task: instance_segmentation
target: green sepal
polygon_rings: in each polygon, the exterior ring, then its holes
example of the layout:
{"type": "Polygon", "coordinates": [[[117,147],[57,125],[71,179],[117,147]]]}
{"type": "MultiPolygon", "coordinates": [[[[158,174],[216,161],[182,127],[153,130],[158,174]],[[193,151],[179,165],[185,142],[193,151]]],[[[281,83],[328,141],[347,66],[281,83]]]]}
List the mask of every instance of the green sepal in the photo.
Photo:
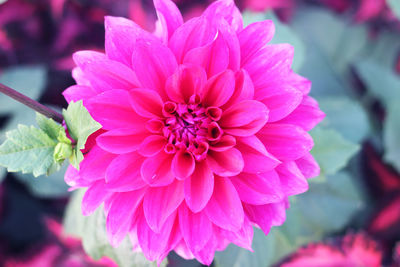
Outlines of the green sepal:
{"type": "Polygon", "coordinates": [[[74,102],[72,101],[66,110],[64,108],[63,113],[64,119],[68,129],[69,134],[76,143],[73,149],[73,151],[69,159],[70,163],[77,169],[79,170],[79,165],[83,158],[83,153],[80,151],[85,148],[85,144],[89,136],[101,128],[102,126],[92,118],[87,110],[83,105],[82,101],[74,102]]]}

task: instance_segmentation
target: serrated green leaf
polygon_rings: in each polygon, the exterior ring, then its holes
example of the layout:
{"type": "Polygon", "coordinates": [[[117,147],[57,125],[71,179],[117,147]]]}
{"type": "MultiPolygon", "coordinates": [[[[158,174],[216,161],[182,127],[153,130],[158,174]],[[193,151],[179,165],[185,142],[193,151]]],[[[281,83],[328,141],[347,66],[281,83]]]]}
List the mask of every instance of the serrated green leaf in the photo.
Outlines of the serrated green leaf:
{"type": "MultiPolygon", "coordinates": [[[[6,69],[0,75],[0,82],[35,100],[37,100],[45,87],[46,83],[46,74],[47,70],[42,66],[19,66],[6,69]]],[[[19,103],[0,93],[0,114],[5,113],[10,113],[20,108],[22,104],[19,103]]]]}
{"type": "Polygon", "coordinates": [[[319,164],[321,168],[321,174],[335,174],[339,170],[346,166],[348,161],[355,155],[359,149],[359,145],[352,143],[344,138],[341,134],[334,130],[328,129],[328,130],[317,127],[310,132],[312,136],[314,141],[314,146],[311,153],[315,158],[319,164]]]}
{"type": "Polygon", "coordinates": [[[75,168],[79,169],[79,164],[83,159],[83,155],[80,149],[84,149],[88,137],[93,133],[100,129],[102,126],[92,118],[86,108],[83,105],[81,100],[77,102],[71,102],[68,107],[67,110],[63,110],[63,114],[69,133],[76,143],[73,156],[70,158],[70,162],[75,168]]]}
{"type": "Polygon", "coordinates": [[[392,11],[397,17],[399,20],[400,18],[400,1],[396,0],[388,0],[387,3],[392,11]]]}
{"type": "Polygon", "coordinates": [[[384,142],[384,148],[385,152],[384,157],[385,161],[391,164],[400,172],[400,122],[399,118],[400,110],[400,98],[396,99],[398,100],[390,103],[387,108],[387,116],[384,122],[383,136],[384,142]]]}
{"type": "MultiPolygon", "coordinates": [[[[105,219],[103,207],[98,208],[91,216],[82,216],[81,207],[82,200],[85,190],[79,190],[74,192],[67,207],[64,219],[64,228],[67,233],[82,238],[83,246],[86,252],[94,259],[99,259],[104,256],[111,258],[121,267],[131,267],[135,266],[146,267],[154,267],[158,265],[154,262],[150,262],[140,253],[133,252],[129,239],[127,238],[116,248],[112,247],[109,243],[105,229],[105,219]]],[[[166,259],[160,266],[166,266],[167,262],[166,259]]]]}
{"type": "Polygon", "coordinates": [[[296,71],[301,67],[304,61],[305,51],[305,47],[302,41],[297,34],[293,31],[291,27],[283,23],[275,16],[273,12],[261,13],[256,13],[248,11],[243,13],[244,25],[248,25],[254,22],[266,20],[272,20],[275,25],[275,34],[273,38],[270,43],[273,44],[288,43],[293,46],[295,51],[293,61],[292,68],[296,71]]]}
{"type": "MultiPolygon", "coordinates": [[[[58,140],[61,134],[61,138],[66,137],[65,130],[62,125],[59,124],[52,119],[48,118],[43,115],[39,113],[36,113],[36,121],[40,129],[44,131],[51,139],[56,140],[58,140]]],[[[70,141],[67,137],[66,141],[65,139],[62,140],[70,143],[70,141]]]]}
{"type": "Polygon", "coordinates": [[[320,108],[325,112],[326,116],[324,120],[319,125],[320,127],[333,129],[337,131],[350,141],[356,143],[362,142],[368,135],[370,131],[370,125],[368,117],[364,108],[356,101],[348,97],[342,96],[339,97],[317,98],[320,108]]]}
{"type": "Polygon", "coordinates": [[[56,142],[49,137],[45,132],[32,126],[30,127],[23,125],[19,125],[17,129],[6,133],[7,140],[0,146],[0,164],[8,169],[9,172],[16,172],[20,171],[24,173],[32,173],[35,177],[40,175],[47,174],[49,169],[55,164],[53,159],[54,147],[56,146],[56,142]]]}

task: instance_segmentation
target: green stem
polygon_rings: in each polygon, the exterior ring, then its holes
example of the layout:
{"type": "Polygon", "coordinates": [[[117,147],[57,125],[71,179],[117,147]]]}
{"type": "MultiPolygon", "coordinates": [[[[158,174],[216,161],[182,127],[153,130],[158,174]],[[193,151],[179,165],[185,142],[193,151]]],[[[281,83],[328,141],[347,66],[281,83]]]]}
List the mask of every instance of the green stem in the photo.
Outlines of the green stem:
{"type": "Polygon", "coordinates": [[[5,85],[1,83],[0,84],[0,92],[27,106],[32,109],[42,114],[47,117],[52,119],[60,123],[64,122],[63,121],[63,115],[47,107],[28,97],[5,85]]]}

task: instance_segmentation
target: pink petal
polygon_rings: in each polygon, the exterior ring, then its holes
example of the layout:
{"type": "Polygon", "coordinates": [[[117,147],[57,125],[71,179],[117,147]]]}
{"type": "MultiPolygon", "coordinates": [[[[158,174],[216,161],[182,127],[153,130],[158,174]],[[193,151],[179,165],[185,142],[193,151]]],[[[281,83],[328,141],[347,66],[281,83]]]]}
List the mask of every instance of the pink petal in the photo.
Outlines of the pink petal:
{"type": "Polygon", "coordinates": [[[174,74],[168,78],[165,88],[167,94],[170,99],[178,103],[188,103],[191,96],[201,92],[206,82],[207,78],[206,74],[203,69],[197,66],[192,66],[180,65],[176,70],[174,74]]]}
{"type": "Polygon", "coordinates": [[[93,213],[111,194],[112,193],[104,189],[104,180],[100,180],[95,182],[88,188],[88,189],[85,193],[82,202],[82,212],[84,216],[87,216],[93,213]]]}
{"type": "Polygon", "coordinates": [[[283,224],[286,219],[286,214],[285,205],[283,201],[279,203],[268,204],[264,205],[257,205],[243,204],[244,209],[246,214],[250,220],[258,225],[263,231],[267,236],[272,226],[278,226],[283,224]]]}
{"type": "Polygon", "coordinates": [[[294,160],[299,158],[303,156],[310,151],[313,146],[313,141],[310,135],[298,126],[287,124],[282,124],[274,123],[272,124],[267,124],[257,135],[263,143],[270,153],[271,153],[280,160],[294,160]]]}
{"type": "Polygon", "coordinates": [[[291,113],[287,116],[278,122],[281,123],[290,124],[294,124],[301,127],[306,131],[308,131],[315,127],[320,121],[322,121],[325,115],[320,109],[316,100],[308,96],[304,96],[299,106],[291,113]]]}
{"type": "Polygon", "coordinates": [[[193,213],[185,204],[182,204],[179,209],[179,223],[181,232],[184,239],[190,251],[195,252],[200,250],[204,247],[211,237],[212,233],[212,224],[207,216],[202,212],[197,213],[193,213]]]}
{"type": "Polygon", "coordinates": [[[132,66],[143,87],[155,90],[164,100],[166,96],[164,89],[166,79],[171,75],[172,75],[177,67],[177,63],[175,58],[169,48],[156,41],[152,41],[138,40],[135,45],[134,52],[132,58],[132,66]]]}
{"type": "Polygon", "coordinates": [[[236,81],[235,84],[235,88],[234,92],[232,96],[229,100],[222,108],[225,109],[240,102],[244,100],[252,100],[254,97],[254,87],[250,77],[246,70],[242,69],[241,69],[236,73],[235,77],[236,81]]]}
{"type": "Polygon", "coordinates": [[[214,186],[214,176],[211,170],[208,165],[207,161],[201,161],[196,163],[196,167],[193,173],[190,178],[186,179],[184,183],[184,188],[185,200],[187,205],[193,212],[197,212],[201,211],[205,207],[212,195],[214,186]]]}
{"type": "Polygon", "coordinates": [[[215,230],[211,237],[203,248],[198,251],[193,252],[194,255],[196,259],[197,260],[202,264],[209,266],[212,264],[217,247],[221,241],[221,240],[216,237],[215,234],[215,230]]]}
{"type": "Polygon", "coordinates": [[[261,49],[266,46],[268,42],[270,42],[273,37],[275,33],[275,28],[274,24],[272,20],[266,20],[264,21],[256,22],[249,25],[238,34],[241,50],[241,61],[243,65],[246,62],[256,53],[261,49]]]}
{"type": "Polygon", "coordinates": [[[129,153],[120,155],[115,158],[108,167],[105,175],[106,181],[106,187],[113,191],[118,191],[123,192],[132,190],[136,190],[144,187],[148,184],[141,178],[140,169],[141,165],[145,159],[137,153],[133,152],[134,153],[129,153]]]}
{"type": "Polygon", "coordinates": [[[219,107],[225,104],[233,94],[235,87],[235,79],[234,74],[231,70],[227,70],[215,76],[208,80],[204,90],[201,95],[202,97],[202,104],[207,107],[212,106],[219,107]]]}
{"type": "Polygon", "coordinates": [[[97,137],[96,141],[99,146],[103,149],[111,153],[118,154],[130,153],[137,150],[141,144],[148,134],[145,129],[134,129],[119,129],[108,131],[104,133],[97,137]]]}
{"type": "Polygon", "coordinates": [[[310,92],[311,86],[311,81],[292,71],[291,71],[289,75],[287,76],[287,80],[290,85],[299,90],[305,95],[306,95],[310,92]]]}
{"type": "Polygon", "coordinates": [[[152,157],[146,159],[143,163],[141,167],[141,173],[143,180],[147,182],[151,186],[165,186],[170,184],[174,181],[175,177],[171,171],[171,165],[173,156],[169,154],[163,153],[165,152],[160,152],[160,153],[152,157]]]}
{"type": "Polygon", "coordinates": [[[147,224],[145,216],[142,214],[139,215],[137,224],[138,224],[137,232],[138,242],[140,246],[142,251],[147,259],[151,261],[157,260],[158,261],[165,257],[167,247],[172,233],[171,232],[175,223],[176,219],[176,212],[173,212],[166,220],[162,228],[157,233],[151,230],[151,228],[147,224]]]}
{"type": "Polygon", "coordinates": [[[90,185],[91,183],[91,182],[81,179],[79,175],[79,171],[74,167],[71,165],[69,165],[66,172],[64,176],[64,180],[66,184],[73,188],[78,187],[86,187],[90,185]]]}
{"type": "Polygon", "coordinates": [[[283,199],[283,194],[280,185],[280,181],[279,177],[276,172],[272,170],[272,171],[265,173],[258,174],[254,174],[242,173],[234,177],[230,177],[231,181],[235,187],[239,195],[240,199],[244,202],[255,205],[260,205],[279,202],[283,199]]]}
{"type": "Polygon", "coordinates": [[[127,66],[119,62],[109,59],[102,53],[91,51],[80,51],[73,54],[73,58],[76,63],[83,71],[86,79],[88,79],[95,90],[99,92],[115,89],[122,89],[129,90],[133,88],[139,87],[140,84],[134,72],[127,66]]]}
{"type": "Polygon", "coordinates": [[[103,126],[104,129],[109,130],[119,128],[142,128],[145,122],[145,119],[139,116],[133,109],[129,101],[129,93],[124,90],[111,90],[102,93],[94,97],[87,101],[85,105],[92,117],[103,126]]]}
{"type": "Polygon", "coordinates": [[[194,64],[202,67],[206,72],[209,78],[227,69],[229,62],[229,48],[226,43],[222,35],[223,34],[218,34],[217,38],[212,42],[204,46],[196,48],[188,52],[185,56],[183,62],[186,64],[194,64]]]}
{"type": "Polygon", "coordinates": [[[143,141],[138,152],[142,155],[147,157],[151,157],[159,153],[164,147],[167,142],[165,137],[160,135],[150,135],[143,141]]]}
{"type": "Polygon", "coordinates": [[[129,98],[132,106],[135,111],[140,115],[147,118],[151,118],[158,117],[163,118],[162,110],[163,106],[163,102],[159,94],[155,91],[141,88],[142,89],[134,89],[129,92],[130,98],[129,98]]]}
{"type": "Polygon", "coordinates": [[[82,179],[89,181],[95,181],[100,179],[104,179],[105,177],[106,170],[108,166],[114,159],[116,155],[107,152],[103,150],[98,146],[94,146],[89,153],[85,155],[84,159],[80,165],[80,170],[79,174],[82,179]]]}
{"type": "Polygon", "coordinates": [[[106,224],[107,234],[110,241],[113,246],[117,246],[125,237],[130,229],[135,212],[137,208],[142,200],[145,193],[145,189],[134,191],[122,193],[115,194],[112,200],[111,206],[109,210],[107,215],[106,224]]]}
{"type": "Polygon", "coordinates": [[[260,173],[269,171],[275,168],[281,162],[268,152],[262,142],[255,136],[250,136],[248,137],[238,137],[238,142],[236,147],[242,154],[244,162],[244,166],[243,171],[250,173],[260,173]]]}
{"type": "Polygon", "coordinates": [[[265,104],[268,108],[270,112],[269,115],[269,122],[274,122],[279,120],[285,117],[298,107],[301,102],[303,98],[302,92],[286,84],[279,86],[275,86],[273,89],[269,88],[257,91],[255,98],[265,104]]]}
{"type": "Polygon", "coordinates": [[[93,87],[78,85],[74,85],[69,87],[62,93],[68,103],[72,101],[76,102],[83,99],[84,103],[85,103],[87,99],[88,99],[96,95],[97,93],[96,91],[91,88],[93,87]]]}
{"type": "Polygon", "coordinates": [[[305,156],[301,158],[296,160],[295,162],[302,174],[307,178],[312,178],[318,176],[320,173],[320,168],[318,164],[311,154],[306,154],[305,156]]]}
{"type": "Polygon", "coordinates": [[[294,52],[294,48],[287,44],[277,44],[272,45],[268,45],[263,48],[256,53],[246,62],[242,62],[242,67],[247,70],[253,82],[256,91],[266,88],[272,88],[278,85],[282,85],[282,83],[288,76],[291,72],[291,66],[293,58],[294,52]]]}
{"type": "Polygon", "coordinates": [[[176,180],[168,186],[160,187],[153,187],[149,188],[144,198],[143,207],[145,217],[147,222],[149,226],[153,231],[158,233],[162,230],[163,226],[167,219],[179,206],[184,199],[184,184],[180,181],[176,180]]]}
{"type": "Polygon", "coordinates": [[[213,151],[211,150],[208,152],[207,161],[212,171],[216,174],[222,176],[233,176],[239,174],[243,170],[244,164],[242,155],[239,150],[233,148],[230,149],[222,152],[213,151]]]}
{"type": "Polygon", "coordinates": [[[230,134],[238,136],[248,136],[252,135],[256,133],[267,123],[268,117],[269,112],[266,106],[259,101],[251,100],[245,100],[225,110],[218,124],[223,128],[224,132],[230,134]]]}
{"type": "Polygon", "coordinates": [[[81,85],[91,87],[91,85],[90,81],[86,78],[84,73],[81,68],[77,67],[76,67],[72,69],[72,76],[74,80],[75,80],[78,85],[81,85]]]}
{"type": "Polygon", "coordinates": [[[211,144],[209,148],[211,150],[220,152],[228,150],[236,146],[236,141],[235,137],[229,135],[225,135],[221,137],[221,138],[218,142],[214,143],[211,144]]]}
{"type": "Polygon", "coordinates": [[[210,200],[205,208],[205,212],[211,221],[218,226],[224,229],[231,231],[236,231],[242,228],[243,223],[244,219],[244,214],[241,201],[238,194],[236,190],[228,178],[219,177],[215,177],[214,182],[214,192],[210,200]]]}
{"type": "Polygon", "coordinates": [[[308,183],[306,179],[301,172],[295,163],[292,161],[290,162],[286,162],[278,166],[276,170],[280,178],[281,186],[282,190],[286,196],[295,195],[303,193],[308,190],[308,183]]]}
{"type": "Polygon", "coordinates": [[[239,40],[236,33],[229,23],[228,25],[228,23],[224,20],[222,20],[218,23],[219,27],[219,31],[223,36],[229,48],[229,69],[230,69],[236,72],[240,69],[240,45],[239,40]]]}
{"type": "Polygon", "coordinates": [[[151,34],[145,31],[138,25],[131,20],[125,18],[119,17],[105,16],[105,50],[107,55],[110,59],[118,61],[127,65],[127,66],[131,66],[131,61],[135,43],[138,38],[142,39],[146,39],[155,40],[156,38],[151,34]]]}
{"type": "Polygon", "coordinates": [[[177,7],[172,1],[168,0],[153,0],[159,21],[161,22],[164,42],[167,43],[169,39],[178,27],[180,27],[183,23],[183,19],[181,13],[177,7]]]}
{"type": "Polygon", "coordinates": [[[171,50],[175,55],[178,63],[182,63],[186,53],[195,48],[204,46],[210,43],[214,40],[217,33],[216,27],[211,25],[207,19],[203,17],[197,17],[188,21],[181,26],[176,30],[172,36],[169,41],[169,46],[171,50]]]}
{"type": "Polygon", "coordinates": [[[221,234],[231,242],[235,244],[240,247],[247,249],[253,252],[252,248],[251,248],[253,237],[253,227],[250,222],[246,215],[244,221],[242,228],[240,230],[233,232],[234,231],[229,231],[222,229],[220,229],[221,234]]]}
{"type": "Polygon", "coordinates": [[[171,168],[172,172],[177,179],[184,179],[190,176],[194,172],[195,166],[195,161],[193,156],[190,152],[180,150],[182,151],[177,152],[174,157],[173,159],[171,168]]]}
{"type": "Polygon", "coordinates": [[[216,1],[207,7],[203,14],[208,20],[216,20],[217,23],[220,19],[224,19],[236,32],[243,30],[243,23],[241,14],[239,10],[236,6],[233,0],[220,0],[216,1]]]}
{"type": "Polygon", "coordinates": [[[194,259],[194,255],[191,252],[189,248],[188,248],[184,239],[183,238],[175,248],[174,251],[181,257],[187,260],[194,259]]]}

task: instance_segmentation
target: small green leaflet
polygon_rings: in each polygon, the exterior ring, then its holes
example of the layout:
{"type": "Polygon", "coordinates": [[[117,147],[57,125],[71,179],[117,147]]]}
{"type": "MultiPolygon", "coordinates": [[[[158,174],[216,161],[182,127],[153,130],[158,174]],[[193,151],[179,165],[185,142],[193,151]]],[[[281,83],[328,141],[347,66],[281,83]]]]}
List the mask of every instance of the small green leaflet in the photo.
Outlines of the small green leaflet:
{"type": "Polygon", "coordinates": [[[55,164],[53,157],[54,149],[57,144],[55,140],[51,139],[45,132],[32,126],[29,127],[25,125],[19,125],[17,129],[6,133],[7,140],[0,146],[0,164],[8,169],[9,172],[15,172],[32,173],[36,177],[45,174],[49,174],[49,170],[53,168],[55,164]]]}
{"type": "MultiPolygon", "coordinates": [[[[81,210],[81,205],[85,190],[82,189],[74,191],[71,197],[66,210],[63,224],[66,233],[81,238],[84,250],[94,259],[99,259],[105,256],[112,259],[121,267],[129,267],[133,266],[148,267],[154,267],[158,265],[154,262],[151,262],[146,259],[143,254],[134,252],[133,251],[131,243],[129,239],[125,238],[117,248],[112,247],[107,237],[106,229],[105,225],[106,219],[104,214],[103,207],[99,207],[94,213],[89,216],[83,216],[81,210]]],[[[164,260],[160,266],[165,267],[167,264],[167,260],[164,260]]]]}
{"type": "Polygon", "coordinates": [[[68,128],[69,133],[73,139],[77,142],[74,151],[72,155],[69,159],[72,165],[79,170],[79,164],[83,159],[83,154],[80,150],[85,148],[85,144],[89,136],[93,133],[100,129],[102,126],[91,117],[89,113],[83,105],[81,100],[77,102],[71,102],[66,110],[64,108],[63,113],[64,119],[68,128]]]}

